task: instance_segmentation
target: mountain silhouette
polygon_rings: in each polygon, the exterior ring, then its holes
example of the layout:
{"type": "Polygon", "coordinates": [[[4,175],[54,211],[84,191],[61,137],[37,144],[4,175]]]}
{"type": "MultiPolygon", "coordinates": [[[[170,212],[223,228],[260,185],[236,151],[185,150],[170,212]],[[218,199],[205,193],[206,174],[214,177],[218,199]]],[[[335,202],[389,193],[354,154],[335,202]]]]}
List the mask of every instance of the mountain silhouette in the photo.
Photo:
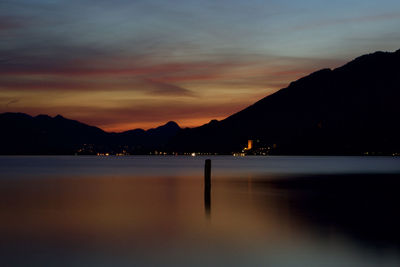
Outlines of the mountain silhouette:
{"type": "Polygon", "coordinates": [[[399,106],[400,100],[400,50],[393,53],[387,52],[378,52],[360,57],[343,66],[333,70],[323,69],[291,83],[288,87],[262,99],[249,107],[221,121],[207,124],[197,128],[183,130],[170,144],[176,150],[182,150],[216,152],[223,152],[227,153],[241,150],[246,144],[248,139],[258,140],[260,146],[276,148],[271,153],[282,154],[357,154],[370,151],[388,153],[400,151],[400,110],[399,106]]]}
{"type": "Polygon", "coordinates": [[[180,128],[175,122],[170,122],[157,128],[146,131],[141,129],[132,130],[121,133],[107,133],[99,128],[87,125],[74,120],[67,119],[59,115],[52,117],[45,115],[39,115],[34,117],[21,113],[4,113],[0,115],[0,123],[1,127],[0,136],[0,154],[77,154],[116,153],[144,153],[153,149],[163,147],[171,137],[176,135],[180,128]]]}
{"type": "Polygon", "coordinates": [[[1,127],[0,136],[0,154],[73,154],[83,144],[106,143],[107,133],[96,127],[86,125],[77,121],[67,119],[59,115],[52,117],[45,115],[39,115],[34,117],[21,113],[4,113],[0,115],[0,123],[1,127]]]}
{"type": "Polygon", "coordinates": [[[400,50],[393,52],[377,52],[359,57],[341,67],[334,69],[323,69],[291,83],[288,87],[266,97],[243,110],[221,121],[213,120],[209,123],[199,127],[182,129],[173,121],[157,128],[148,130],[137,129],[119,133],[108,133],[98,128],[58,116],[52,118],[46,115],[41,115],[34,117],[21,113],[0,113],[0,154],[71,154],[120,153],[145,154],[157,150],[173,152],[203,152],[230,153],[240,151],[245,147],[249,139],[254,140],[255,147],[268,149],[268,154],[362,154],[368,152],[384,154],[400,153],[400,109],[397,105],[400,101],[400,50]]]}
{"type": "Polygon", "coordinates": [[[111,133],[113,144],[119,146],[120,150],[123,148],[122,150],[128,151],[132,153],[146,154],[152,151],[158,150],[158,151],[166,149],[165,146],[181,129],[176,122],[171,121],[163,125],[146,131],[142,129],[138,129],[126,131],[121,133],[111,133]]]}

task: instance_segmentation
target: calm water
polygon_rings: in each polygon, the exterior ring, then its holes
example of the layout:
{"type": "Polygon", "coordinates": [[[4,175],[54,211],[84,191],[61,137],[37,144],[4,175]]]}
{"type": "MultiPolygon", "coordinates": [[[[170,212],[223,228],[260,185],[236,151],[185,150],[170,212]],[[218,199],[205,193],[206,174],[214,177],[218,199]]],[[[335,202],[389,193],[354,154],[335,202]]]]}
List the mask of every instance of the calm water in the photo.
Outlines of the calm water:
{"type": "Polygon", "coordinates": [[[388,157],[249,157],[239,158],[228,156],[212,157],[212,192],[204,192],[203,176],[205,157],[139,157],[112,157],[56,156],[51,157],[0,157],[0,254],[1,266],[209,266],[217,265],[236,266],[400,266],[400,218],[398,206],[400,198],[400,158],[388,157]]]}

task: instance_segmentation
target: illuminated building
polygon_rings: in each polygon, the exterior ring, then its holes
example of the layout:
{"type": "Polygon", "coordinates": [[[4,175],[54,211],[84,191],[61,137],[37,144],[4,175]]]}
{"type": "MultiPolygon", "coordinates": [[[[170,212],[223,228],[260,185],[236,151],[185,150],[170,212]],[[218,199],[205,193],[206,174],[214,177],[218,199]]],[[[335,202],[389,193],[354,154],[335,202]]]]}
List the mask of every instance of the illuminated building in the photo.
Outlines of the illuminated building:
{"type": "Polygon", "coordinates": [[[251,150],[253,147],[253,140],[248,140],[248,143],[247,150],[251,150]]]}
{"type": "Polygon", "coordinates": [[[253,148],[253,140],[248,140],[248,144],[247,147],[245,147],[242,151],[242,152],[250,150],[254,149],[253,148]]]}

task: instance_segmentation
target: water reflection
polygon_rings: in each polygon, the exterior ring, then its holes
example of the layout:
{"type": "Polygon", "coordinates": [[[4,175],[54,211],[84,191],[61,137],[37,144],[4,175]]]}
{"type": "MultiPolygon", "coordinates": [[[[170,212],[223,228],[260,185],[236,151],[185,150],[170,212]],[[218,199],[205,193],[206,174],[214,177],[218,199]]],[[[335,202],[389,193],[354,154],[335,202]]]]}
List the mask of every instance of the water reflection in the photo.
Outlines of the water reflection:
{"type": "Polygon", "coordinates": [[[205,210],[206,218],[211,218],[211,188],[209,187],[205,187],[204,190],[204,206],[205,210]]]}
{"type": "Polygon", "coordinates": [[[210,218],[211,216],[211,161],[210,159],[206,159],[205,161],[204,178],[204,203],[206,218],[210,218]]]}
{"type": "Polygon", "coordinates": [[[0,179],[0,254],[2,261],[11,265],[61,265],[104,265],[112,266],[151,265],[176,266],[184,265],[279,266],[400,266],[400,245],[398,204],[400,196],[398,190],[400,184],[399,175],[271,175],[261,175],[252,173],[236,176],[213,175],[212,190],[204,186],[203,163],[189,175],[158,175],[146,176],[135,174],[93,176],[72,174],[68,177],[54,174],[34,179],[0,179]]]}
{"type": "Polygon", "coordinates": [[[276,204],[282,208],[287,209],[300,221],[321,234],[330,234],[334,233],[343,234],[362,245],[380,249],[391,248],[400,250],[400,216],[397,205],[400,201],[400,195],[398,191],[400,187],[400,175],[379,175],[333,175],[285,178],[273,180],[269,179],[264,180],[260,179],[257,186],[268,188],[273,188],[281,192],[285,192],[286,197],[276,204]]]}

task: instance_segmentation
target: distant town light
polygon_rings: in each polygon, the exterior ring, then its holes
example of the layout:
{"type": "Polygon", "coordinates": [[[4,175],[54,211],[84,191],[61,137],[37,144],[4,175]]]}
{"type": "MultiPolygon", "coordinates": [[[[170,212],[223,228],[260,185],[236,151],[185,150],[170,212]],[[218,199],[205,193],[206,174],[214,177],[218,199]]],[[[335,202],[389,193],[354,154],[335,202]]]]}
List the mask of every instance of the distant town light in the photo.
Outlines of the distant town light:
{"type": "Polygon", "coordinates": [[[246,147],[241,151],[243,152],[248,150],[252,150],[253,148],[253,140],[248,140],[248,144],[247,147],[246,147]]]}
{"type": "Polygon", "coordinates": [[[248,140],[248,144],[247,149],[250,150],[253,148],[253,140],[248,140]]]}

